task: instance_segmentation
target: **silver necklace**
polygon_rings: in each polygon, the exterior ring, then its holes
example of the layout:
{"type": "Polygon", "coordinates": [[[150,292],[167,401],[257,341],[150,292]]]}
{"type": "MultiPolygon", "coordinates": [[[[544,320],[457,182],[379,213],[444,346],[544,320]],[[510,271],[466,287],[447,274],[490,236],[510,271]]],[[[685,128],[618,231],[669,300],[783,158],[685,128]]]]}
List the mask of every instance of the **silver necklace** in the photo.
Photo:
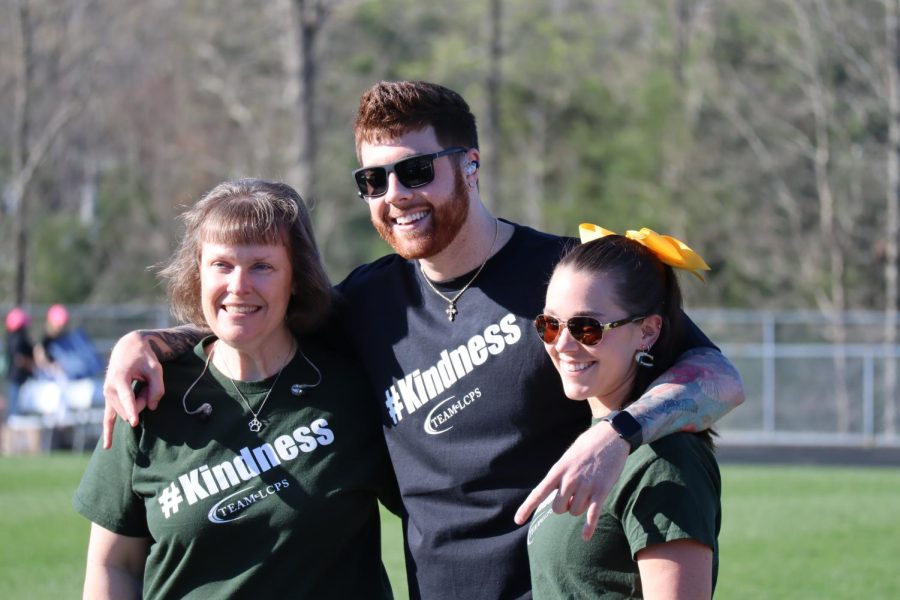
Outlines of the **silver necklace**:
{"type": "Polygon", "coordinates": [[[470,280],[451,298],[447,296],[435,287],[431,280],[427,277],[419,262],[419,269],[424,280],[430,289],[439,296],[449,303],[445,311],[449,321],[453,322],[459,311],[455,305],[464,292],[468,290],[480,274],[493,253],[493,250],[499,235],[499,220],[495,219],[495,235],[488,253],[486,257],[470,280]]]}
{"type": "MultiPolygon", "coordinates": [[[[262,401],[258,410],[254,412],[246,398],[238,388],[235,382],[223,368],[223,373],[228,379],[239,396],[253,417],[249,422],[249,428],[251,432],[259,432],[262,427],[262,423],[258,418],[259,414],[261,413],[281,374],[287,365],[291,362],[290,358],[294,351],[294,343],[292,343],[291,348],[286,361],[279,370],[273,382],[262,401]]],[[[316,367],[317,374],[319,372],[319,382],[309,387],[315,387],[321,380],[321,374],[316,367]]],[[[227,368],[227,366],[223,360],[223,367],[227,368]]],[[[304,356],[305,359],[312,364],[308,359],[304,356]]],[[[211,353],[215,351],[215,346],[211,353]]]]}

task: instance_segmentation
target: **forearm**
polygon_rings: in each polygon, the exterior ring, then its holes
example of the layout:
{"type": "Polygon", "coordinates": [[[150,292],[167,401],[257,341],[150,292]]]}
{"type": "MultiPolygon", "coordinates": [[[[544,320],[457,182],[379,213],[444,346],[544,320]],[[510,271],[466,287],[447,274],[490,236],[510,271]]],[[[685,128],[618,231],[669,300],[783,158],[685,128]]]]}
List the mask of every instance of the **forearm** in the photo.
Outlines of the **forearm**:
{"type": "Polygon", "coordinates": [[[642,427],[643,439],[645,443],[654,441],[672,433],[683,431],[698,431],[708,429],[723,416],[744,401],[744,389],[739,373],[732,363],[717,349],[703,347],[686,352],[673,367],[657,379],[637,401],[627,407],[627,411],[635,417],[642,427]]]}
{"type": "Polygon", "coordinates": [[[193,347],[210,332],[188,325],[171,328],[152,330],[140,330],[136,332],[149,346],[159,361],[164,362],[172,359],[193,347]]]}

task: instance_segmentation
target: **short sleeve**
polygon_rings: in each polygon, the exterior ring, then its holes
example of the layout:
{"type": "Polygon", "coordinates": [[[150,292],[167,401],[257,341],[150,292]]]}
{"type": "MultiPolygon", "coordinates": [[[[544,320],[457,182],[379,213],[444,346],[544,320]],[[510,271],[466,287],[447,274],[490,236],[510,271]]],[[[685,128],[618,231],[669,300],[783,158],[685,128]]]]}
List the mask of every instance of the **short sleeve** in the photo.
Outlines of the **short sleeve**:
{"type": "Polygon", "coordinates": [[[73,499],[74,509],[93,522],[115,533],[133,537],[149,537],[144,500],[133,492],[132,479],[142,427],[133,428],[120,422],[114,431],[112,447],[108,450],[102,449],[102,439],[95,449],[73,499]]]}
{"type": "Polygon", "coordinates": [[[655,456],[648,462],[622,516],[622,523],[630,548],[632,557],[649,545],[685,539],[693,539],[715,550],[721,521],[720,499],[721,483],[717,465],[711,451],[698,439],[690,434],[675,434],[652,444],[655,456]]]}

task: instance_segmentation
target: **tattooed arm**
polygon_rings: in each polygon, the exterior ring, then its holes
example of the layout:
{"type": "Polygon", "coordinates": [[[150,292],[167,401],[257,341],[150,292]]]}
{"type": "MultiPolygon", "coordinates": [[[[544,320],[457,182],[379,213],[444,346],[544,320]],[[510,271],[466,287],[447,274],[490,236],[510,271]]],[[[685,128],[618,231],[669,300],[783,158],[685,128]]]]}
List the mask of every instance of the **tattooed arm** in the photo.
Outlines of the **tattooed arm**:
{"type": "Polygon", "coordinates": [[[161,330],[141,330],[128,333],[117,342],[111,353],[103,388],[106,403],[103,424],[103,447],[109,449],[117,415],[135,427],[138,423],[138,413],[145,408],[155,410],[164,392],[161,363],[170,360],[191,348],[208,333],[190,326],[161,330]],[[133,384],[136,380],[143,383],[139,392],[135,394],[133,384]]]}
{"type": "Polygon", "coordinates": [[[709,428],[724,415],[745,401],[742,381],[736,367],[715,348],[701,347],[685,352],[673,367],[661,375],[636,402],[628,406],[627,410],[641,424],[644,443],[655,441],[669,434],[681,431],[701,431],[709,428]]]}
{"type": "MultiPolygon", "coordinates": [[[[725,414],[744,401],[743,385],[739,374],[733,364],[714,348],[702,347],[685,352],[671,369],[658,378],[642,397],[627,407],[627,411],[641,423],[644,444],[672,433],[706,429],[725,414]]],[[[568,512],[576,516],[588,512],[582,534],[588,540],[593,534],[606,497],[621,475],[630,447],[612,428],[608,422],[604,421],[583,432],[516,511],[515,522],[523,524],[538,505],[554,490],[559,491],[551,506],[556,513],[568,512]]]]}

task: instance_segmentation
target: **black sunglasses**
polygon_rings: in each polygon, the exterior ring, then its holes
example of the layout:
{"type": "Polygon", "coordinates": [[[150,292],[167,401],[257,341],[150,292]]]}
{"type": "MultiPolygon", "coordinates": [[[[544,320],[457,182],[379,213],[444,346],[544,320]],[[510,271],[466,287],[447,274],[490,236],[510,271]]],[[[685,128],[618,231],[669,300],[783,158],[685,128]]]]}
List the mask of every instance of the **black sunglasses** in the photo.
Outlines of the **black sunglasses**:
{"type": "Polygon", "coordinates": [[[360,197],[365,199],[383,196],[388,191],[388,175],[393,172],[401,184],[408,188],[418,188],[426,185],[434,180],[434,160],[441,157],[468,151],[462,147],[453,147],[435,153],[412,156],[390,164],[359,168],[352,173],[359,189],[358,193],[360,197]]]}
{"type": "Polygon", "coordinates": [[[604,332],[617,327],[643,320],[646,316],[634,316],[610,323],[602,323],[594,318],[586,316],[576,316],[564,321],[542,313],[534,319],[534,327],[544,343],[551,344],[557,340],[563,326],[567,327],[572,337],[581,344],[588,346],[594,345],[601,341],[604,332]]]}

